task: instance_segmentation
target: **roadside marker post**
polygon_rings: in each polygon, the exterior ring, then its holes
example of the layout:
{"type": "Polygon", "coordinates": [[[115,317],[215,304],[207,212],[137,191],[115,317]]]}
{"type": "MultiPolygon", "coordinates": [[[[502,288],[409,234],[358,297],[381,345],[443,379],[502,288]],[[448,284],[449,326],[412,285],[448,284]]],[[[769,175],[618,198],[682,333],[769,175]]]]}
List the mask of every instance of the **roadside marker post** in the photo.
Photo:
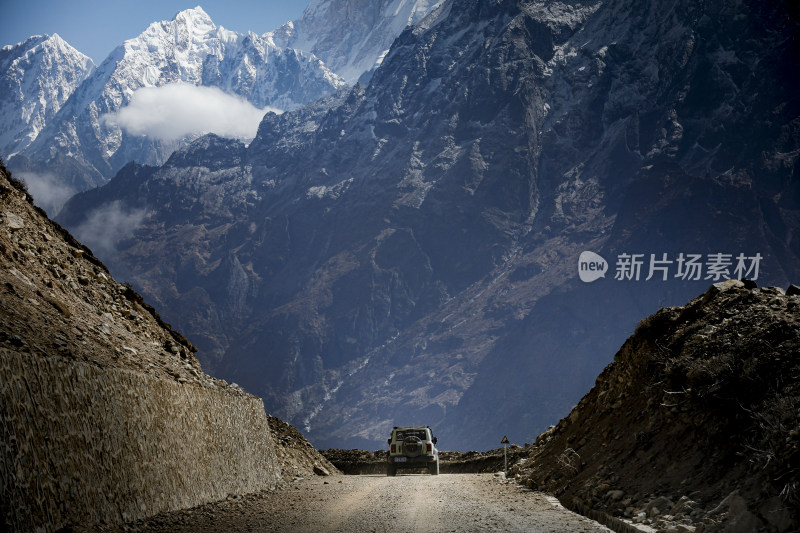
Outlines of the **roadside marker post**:
{"type": "Polygon", "coordinates": [[[507,446],[509,442],[507,436],[504,436],[501,442],[504,446],[504,472],[507,476],[507,446]]]}

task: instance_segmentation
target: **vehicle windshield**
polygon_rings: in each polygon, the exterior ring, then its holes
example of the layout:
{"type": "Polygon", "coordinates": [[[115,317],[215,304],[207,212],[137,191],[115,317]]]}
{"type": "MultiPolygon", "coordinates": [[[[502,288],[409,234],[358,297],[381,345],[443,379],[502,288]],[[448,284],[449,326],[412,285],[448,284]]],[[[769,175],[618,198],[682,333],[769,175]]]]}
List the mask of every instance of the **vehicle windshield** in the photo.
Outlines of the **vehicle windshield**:
{"type": "Polygon", "coordinates": [[[396,436],[396,440],[404,440],[409,437],[417,437],[421,440],[426,440],[427,438],[426,431],[421,429],[413,429],[411,430],[397,430],[395,434],[396,436]]]}

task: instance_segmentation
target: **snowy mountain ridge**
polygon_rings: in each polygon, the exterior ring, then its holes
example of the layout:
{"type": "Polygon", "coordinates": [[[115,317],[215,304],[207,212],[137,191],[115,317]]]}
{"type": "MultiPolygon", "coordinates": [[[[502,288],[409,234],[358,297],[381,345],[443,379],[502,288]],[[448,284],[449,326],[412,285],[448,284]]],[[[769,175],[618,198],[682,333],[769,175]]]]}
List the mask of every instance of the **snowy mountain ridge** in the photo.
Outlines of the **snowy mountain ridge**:
{"type": "MultiPolygon", "coordinates": [[[[141,128],[128,128],[116,115],[130,106],[128,116],[142,112],[131,105],[134,93],[143,88],[158,89],[177,83],[214,88],[242,99],[261,110],[292,110],[335,92],[360,79],[366,80],[381,62],[395,39],[409,26],[423,19],[440,3],[433,0],[314,0],[298,20],[266,34],[234,32],[216,24],[200,6],[179,12],[172,20],[151,23],[140,35],[119,45],[99,66],[88,71],[71,85],[58,81],[65,76],[43,74],[42,84],[61,87],[58,103],[36,104],[56,100],[38,95],[36,91],[15,89],[12,82],[1,88],[0,101],[17,101],[3,107],[6,136],[0,138],[0,154],[12,169],[32,184],[45,178],[48,186],[33,189],[47,189],[54,185],[67,191],[80,191],[106,183],[129,161],[152,165],[162,165],[173,151],[206,132],[229,133],[213,129],[196,130],[180,139],[143,135],[141,128]],[[31,113],[19,111],[24,100],[26,106],[46,108],[47,112],[34,119],[21,119],[31,113]],[[35,124],[28,129],[27,120],[35,124]]],[[[77,61],[48,60],[49,64],[73,64],[77,61]]],[[[42,206],[54,212],[56,203],[42,206]]],[[[161,104],[169,109],[168,95],[161,104]]],[[[196,93],[182,102],[198,98],[196,93]]],[[[204,120],[194,116],[194,123],[204,120]]]]}
{"type": "Polygon", "coordinates": [[[243,98],[259,109],[273,107],[285,110],[294,109],[344,87],[346,83],[314,56],[296,50],[276,47],[270,40],[252,33],[241,34],[216,25],[200,6],[178,13],[173,20],[152,23],[138,36],[117,47],[68,99],[54,118],[47,123],[30,146],[21,152],[22,158],[11,162],[12,168],[30,171],[48,170],[58,167],[73,189],[82,190],[107,182],[124,164],[132,160],[147,164],[161,164],[178,147],[190,140],[166,141],[130,134],[113,121],[103,120],[129,104],[137,89],[159,87],[180,83],[219,88],[226,93],[243,98]]]}
{"type": "Polygon", "coordinates": [[[24,149],[31,144],[48,122],[59,110],[76,89],[96,68],[91,59],[69,45],[58,34],[33,36],[15,45],[8,45],[0,49],[0,154],[9,155],[24,149]]]}
{"type": "Polygon", "coordinates": [[[430,13],[440,4],[440,0],[314,0],[304,11],[301,18],[265,35],[278,45],[298,49],[315,55],[324,61],[327,66],[350,83],[354,83],[364,74],[379,66],[395,39],[409,26],[414,25],[430,13]],[[347,28],[346,32],[342,33],[341,28],[347,28]]]}

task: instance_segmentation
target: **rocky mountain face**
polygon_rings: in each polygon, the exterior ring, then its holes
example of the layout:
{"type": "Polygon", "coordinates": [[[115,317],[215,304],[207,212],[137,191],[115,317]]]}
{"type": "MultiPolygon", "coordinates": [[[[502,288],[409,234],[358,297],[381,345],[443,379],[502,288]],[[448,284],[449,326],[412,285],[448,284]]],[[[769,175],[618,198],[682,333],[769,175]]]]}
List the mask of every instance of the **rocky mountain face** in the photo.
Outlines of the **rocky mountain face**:
{"type": "Polygon", "coordinates": [[[800,523],[798,488],[800,481],[800,427],[797,416],[800,396],[797,379],[800,344],[800,287],[759,289],[734,280],[719,283],[684,306],[663,309],[642,321],[589,391],[566,417],[539,437],[527,456],[510,470],[531,488],[555,493],[566,506],[582,511],[593,508],[617,519],[647,524],[659,531],[795,531],[800,523]]]}
{"type": "Polygon", "coordinates": [[[798,134],[797,63],[797,16],[787,5],[750,2],[633,2],[448,0],[397,39],[370,81],[293,112],[266,115],[251,145],[207,135],[157,167],[127,165],[107,186],[76,196],[59,219],[104,256],[114,272],[130,281],[194,339],[205,367],[263,397],[269,409],[306,431],[314,445],[373,449],[382,445],[392,425],[425,423],[435,427],[443,449],[495,448],[504,434],[515,442],[531,441],[578,401],[640,319],[664,305],[680,304],[718,280],[742,276],[782,287],[800,276],[798,134]],[[586,284],[579,279],[579,259],[585,250],[600,255],[591,268],[604,269],[605,277],[586,284]],[[110,240],[107,228],[120,228],[110,240]]]}
{"type": "Polygon", "coordinates": [[[52,35],[34,36],[19,44],[4,46],[0,52],[0,154],[13,154],[28,147],[81,83],[89,76],[95,67],[91,59],[73,48],[56,34],[52,35]]]}
{"type": "Polygon", "coordinates": [[[440,0],[313,0],[298,20],[290,22],[270,34],[277,45],[304,51],[322,59],[326,66],[341,76],[349,83],[355,83],[364,73],[369,73],[380,64],[393,42],[407,26],[415,24],[433,10],[440,0]]]}
{"type": "Polygon", "coordinates": [[[292,109],[331,93],[345,85],[344,81],[329,70],[316,57],[296,50],[276,47],[270,39],[252,33],[240,34],[216,25],[200,7],[178,13],[173,20],[153,23],[141,35],[122,44],[86,79],[40,133],[32,145],[8,162],[11,168],[20,171],[42,172],[55,169],[67,185],[78,191],[105,183],[124,165],[133,160],[146,164],[161,164],[176,148],[187,144],[187,139],[172,140],[128,132],[117,123],[103,118],[129,105],[136,90],[147,87],[159,87],[179,83],[218,88],[229,94],[238,95],[258,108],[292,109]]]}

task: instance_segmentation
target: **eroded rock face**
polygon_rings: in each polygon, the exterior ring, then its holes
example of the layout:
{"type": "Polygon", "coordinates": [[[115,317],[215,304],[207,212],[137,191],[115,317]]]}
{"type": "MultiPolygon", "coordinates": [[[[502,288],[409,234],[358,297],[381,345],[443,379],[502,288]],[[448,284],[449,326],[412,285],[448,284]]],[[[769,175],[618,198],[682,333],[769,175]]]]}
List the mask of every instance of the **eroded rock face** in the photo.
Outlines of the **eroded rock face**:
{"type": "Polygon", "coordinates": [[[230,493],[245,493],[274,488],[281,480],[281,472],[262,401],[229,384],[204,374],[194,353],[195,346],[168,325],[131,287],[117,283],[93,253],[34,207],[20,183],[9,179],[5,167],[0,166],[0,440],[0,492],[4,494],[0,507],[0,523],[14,531],[53,530],[70,525],[113,524],[222,499],[230,493]]]}
{"type": "Polygon", "coordinates": [[[538,437],[528,457],[511,469],[530,487],[555,493],[567,506],[596,510],[662,529],[703,526],[703,531],[792,531],[800,522],[797,492],[800,433],[797,416],[800,400],[797,353],[800,348],[800,296],[788,296],[779,288],[747,288],[737,280],[713,285],[707,292],[684,306],[664,309],[644,320],[597,379],[595,386],[560,423],[538,437]]]}
{"type": "Polygon", "coordinates": [[[205,367],[263,396],[272,411],[291,420],[319,446],[376,448],[394,423],[431,423],[448,448],[489,449],[505,434],[519,442],[529,441],[576,403],[640,319],[662,306],[682,303],[718,279],[666,279],[615,281],[615,258],[624,252],[674,258],[681,254],[760,254],[764,259],[758,283],[786,286],[800,275],[795,226],[798,204],[795,72],[782,66],[797,63],[792,17],[782,8],[747,2],[699,5],[695,2],[485,2],[458,0],[445,2],[420,24],[402,34],[370,81],[295,112],[266,116],[250,146],[206,136],[159,168],[128,166],[108,186],[75,198],[60,218],[68,228],[90,228],[91,215],[115,205],[118,210],[144,213],[136,230],[115,241],[107,260],[196,341],[205,367]],[[586,285],[577,279],[577,258],[590,249],[611,262],[606,278],[586,285]]]}

